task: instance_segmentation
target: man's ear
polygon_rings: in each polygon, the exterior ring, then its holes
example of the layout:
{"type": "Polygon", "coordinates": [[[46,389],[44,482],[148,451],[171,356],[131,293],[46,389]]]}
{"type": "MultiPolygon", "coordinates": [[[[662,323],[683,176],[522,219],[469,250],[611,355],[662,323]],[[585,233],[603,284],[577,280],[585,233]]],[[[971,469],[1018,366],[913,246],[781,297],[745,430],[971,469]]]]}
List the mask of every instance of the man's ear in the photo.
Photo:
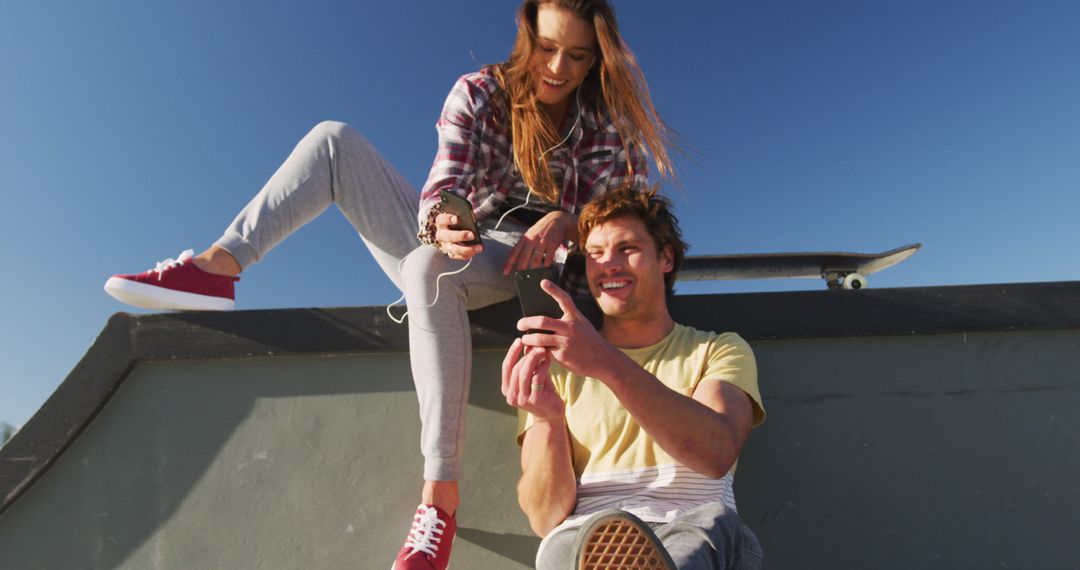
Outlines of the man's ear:
{"type": "Polygon", "coordinates": [[[662,267],[665,274],[672,272],[674,269],[674,255],[673,248],[670,244],[663,247],[660,252],[660,258],[662,267]]]}

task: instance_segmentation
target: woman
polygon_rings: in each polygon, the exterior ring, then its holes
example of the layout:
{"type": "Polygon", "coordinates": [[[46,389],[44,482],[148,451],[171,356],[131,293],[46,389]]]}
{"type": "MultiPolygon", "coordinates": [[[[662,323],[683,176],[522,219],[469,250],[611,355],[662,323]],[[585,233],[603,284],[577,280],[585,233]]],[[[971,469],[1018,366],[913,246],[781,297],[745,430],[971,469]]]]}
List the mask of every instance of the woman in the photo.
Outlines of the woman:
{"type": "MultiPolygon", "coordinates": [[[[448,562],[459,501],[458,484],[472,354],[467,311],[514,297],[512,271],[554,264],[563,244],[576,242],[576,212],[592,198],[616,187],[647,183],[646,149],[662,174],[670,173],[664,126],[652,107],[642,74],[618,33],[614,14],[605,0],[525,0],[518,11],[518,34],[509,61],[461,77],[449,95],[437,125],[440,146],[419,200],[404,179],[354,130],[340,123],[325,122],[313,129],[213,246],[195,257],[190,250],[141,275],[113,275],[104,288],[119,300],[144,308],[189,310],[232,309],[235,277],[283,239],[335,203],[354,226],[383,270],[404,294],[408,309],[411,366],[420,402],[425,479],[414,524],[394,568],[445,568],[448,562]],[[460,220],[443,211],[438,197],[445,190],[469,199],[484,245],[465,245],[476,237],[471,232],[452,229],[460,220]]],[[[583,275],[563,274],[563,283],[576,290],[583,275]]]]}

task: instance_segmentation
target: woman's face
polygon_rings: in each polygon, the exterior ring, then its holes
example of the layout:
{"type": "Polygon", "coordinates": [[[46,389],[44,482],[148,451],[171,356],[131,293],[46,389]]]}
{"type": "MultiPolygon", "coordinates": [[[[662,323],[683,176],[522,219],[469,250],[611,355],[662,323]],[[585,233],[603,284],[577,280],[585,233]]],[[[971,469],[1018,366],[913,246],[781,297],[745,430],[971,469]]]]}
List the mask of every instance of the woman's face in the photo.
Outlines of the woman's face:
{"type": "Polygon", "coordinates": [[[536,77],[540,102],[549,105],[568,104],[570,96],[586,77],[597,54],[595,33],[591,24],[570,11],[551,4],[543,4],[537,10],[537,48],[532,57],[532,68],[536,77]]]}

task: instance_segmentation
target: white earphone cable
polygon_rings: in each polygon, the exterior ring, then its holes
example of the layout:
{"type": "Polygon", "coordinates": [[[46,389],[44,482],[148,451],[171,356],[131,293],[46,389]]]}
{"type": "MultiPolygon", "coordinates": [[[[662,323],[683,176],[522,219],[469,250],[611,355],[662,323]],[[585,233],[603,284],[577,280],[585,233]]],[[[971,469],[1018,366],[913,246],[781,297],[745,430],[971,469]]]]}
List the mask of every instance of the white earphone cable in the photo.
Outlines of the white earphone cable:
{"type": "MultiPolygon", "coordinates": [[[[574,122],[563,139],[542,153],[538,159],[541,163],[545,156],[568,141],[579,124],[581,116],[580,87],[576,90],[576,101],[577,107],[574,122]]],[[[440,292],[440,282],[443,277],[457,274],[463,272],[471,265],[471,257],[464,266],[454,271],[441,273],[436,278],[435,298],[424,308],[430,308],[437,302],[440,292]]],[[[397,324],[402,324],[410,311],[406,310],[400,317],[396,317],[390,312],[392,307],[405,300],[405,292],[400,297],[386,307],[387,316],[397,324]]],[[[528,205],[533,191],[529,187],[525,202],[506,211],[497,221],[492,231],[498,230],[506,216],[512,212],[528,205]]],[[[398,275],[402,275],[401,269],[404,258],[398,262],[398,275]]]]}

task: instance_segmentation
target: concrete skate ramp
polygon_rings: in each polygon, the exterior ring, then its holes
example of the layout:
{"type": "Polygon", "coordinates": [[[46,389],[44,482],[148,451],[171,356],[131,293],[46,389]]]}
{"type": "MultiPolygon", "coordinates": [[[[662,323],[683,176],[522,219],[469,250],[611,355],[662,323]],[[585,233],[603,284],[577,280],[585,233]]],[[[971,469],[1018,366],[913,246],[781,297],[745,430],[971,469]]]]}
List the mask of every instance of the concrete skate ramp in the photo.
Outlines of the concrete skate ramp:
{"type": "MultiPolygon", "coordinates": [[[[132,568],[388,568],[408,526],[421,478],[417,406],[408,368],[406,329],[388,321],[381,307],[113,317],[87,354],[48,402],[0,453],[0,569],[132,568]]],[[[750,340],[758,358],[769,421],[753,433],[741,460],[736,485],[741,514],[763,542],[768,568],[1080,568],[1080,372],[1080,282],[960,287],[676,297],[673,304],[676,319],[700,328],[738,331],[750,340]]],[[[519,472],[515,414],[498,397],[498,365],[513,334],[514,304],[505,304],[472,313],[475,354],[455,568],[529,568],[537,543],[516,505],[514,489],[519,472]]]]}

